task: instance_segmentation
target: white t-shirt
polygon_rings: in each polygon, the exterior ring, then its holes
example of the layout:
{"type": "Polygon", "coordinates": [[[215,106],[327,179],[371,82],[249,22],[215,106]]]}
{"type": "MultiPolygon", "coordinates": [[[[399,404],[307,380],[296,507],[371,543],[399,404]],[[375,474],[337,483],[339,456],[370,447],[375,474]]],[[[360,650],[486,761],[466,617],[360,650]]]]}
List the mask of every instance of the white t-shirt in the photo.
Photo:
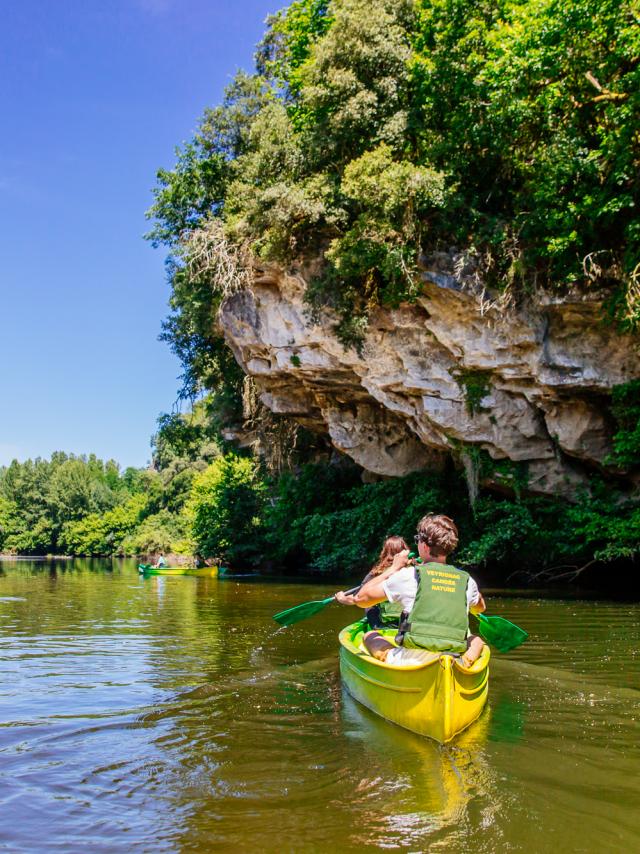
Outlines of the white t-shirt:
{"type": "MultiPolygon", "coordinates": [[[[382,586],[388,601],[401,604],[404,611],[410,612],[414,604],[417,592],[417,581],[415,575],[415,569],[412,565],[396,571],[384,581],[382,586]]],[[[469,576],[466,592],[467,602],[467,609],[476,604],[480,601],[480,593],[476,582],[469,576]]]]}

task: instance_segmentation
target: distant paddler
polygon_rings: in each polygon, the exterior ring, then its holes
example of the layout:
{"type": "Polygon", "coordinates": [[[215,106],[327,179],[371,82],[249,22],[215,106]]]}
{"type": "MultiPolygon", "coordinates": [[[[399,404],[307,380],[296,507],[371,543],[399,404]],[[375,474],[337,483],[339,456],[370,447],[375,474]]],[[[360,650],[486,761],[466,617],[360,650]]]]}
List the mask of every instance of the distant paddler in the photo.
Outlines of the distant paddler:
{"type": "Polygon", "coordinates": [[[157,561],[153,566],[153,567],[158,569],[165,568],[167,567],[167,563],[165,559],[163,554],[161,553],[157,561]]]}

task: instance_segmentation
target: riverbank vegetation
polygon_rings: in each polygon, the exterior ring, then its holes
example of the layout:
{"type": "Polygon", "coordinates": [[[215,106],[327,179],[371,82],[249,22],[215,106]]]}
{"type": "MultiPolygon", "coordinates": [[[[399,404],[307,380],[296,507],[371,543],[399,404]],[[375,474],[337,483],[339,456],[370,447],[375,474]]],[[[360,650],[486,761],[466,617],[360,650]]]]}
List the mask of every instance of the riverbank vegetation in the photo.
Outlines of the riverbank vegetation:
{"type": "MultiPolygon", "coordinates": [[[[445,512],[455,518],[461,530],[461,546],[456,559],[463,564],[486,566],[503,579],[517,571],[521,578],[577,577],[584,567],[598,561],[635,558],[640,552],[640,502],[620,499],[601,478],[593,478],[591,488],[573,502],[526,495],[526,472],[521,473],[521,493],[513,498],[482,491],[472,507],[463,471],[452,462],[448,471],[363,483],[361,470],[348,459],[316,448],[313,460],[303,441],[301,456],[277,470],[269,469],[262,458],[248,450],[237,452],[212,425],[209,397],[195,406],[193,413],[161,416],[153,445],[153,459],[150,468],[120,470],[114,462],[55,453],[50,460],[15,462],[0,471],[0,550],[25,554],[62,553],[88,555],[198,554],[221,558],[234,565],[295,574],[313,571],[337,576],[358,574],[372,562],[386,534],[400,533],[410,542],[418,519],[427,511],[445,512]]],[[[616,450],[627,463],[639,464],[638,415],[628,401],[640,402],[637,383],[617,394],[627,402],[617,436],[616,450]]]]}

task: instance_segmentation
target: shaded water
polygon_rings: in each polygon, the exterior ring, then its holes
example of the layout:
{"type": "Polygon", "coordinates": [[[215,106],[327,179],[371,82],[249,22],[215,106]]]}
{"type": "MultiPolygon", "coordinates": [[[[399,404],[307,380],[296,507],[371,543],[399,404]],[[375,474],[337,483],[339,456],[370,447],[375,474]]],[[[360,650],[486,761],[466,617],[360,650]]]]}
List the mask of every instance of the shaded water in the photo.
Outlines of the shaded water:
{"type": "Polygon", "coordinates": [[[513,598],[491,599],[488,612],[505,615],[531,632],[530,642],[509,655],[493,657],[489,706],[479,721],[446,748],[390,725],[356,704],[341,690],[337,662],[337,631],[358,613],[336,605],[304,624],[279,630],[269,617],[295,603],[327,595],[327,585],[178,577],[140,579],[133,562],[76,561],[51,565],[26,562],[0,564],[0,848],[14,852],[93,851],[358,851],[364,847],[406,851],[640,851],[640,800],[638,726],[640,691],[640,605],[513,598]]]}

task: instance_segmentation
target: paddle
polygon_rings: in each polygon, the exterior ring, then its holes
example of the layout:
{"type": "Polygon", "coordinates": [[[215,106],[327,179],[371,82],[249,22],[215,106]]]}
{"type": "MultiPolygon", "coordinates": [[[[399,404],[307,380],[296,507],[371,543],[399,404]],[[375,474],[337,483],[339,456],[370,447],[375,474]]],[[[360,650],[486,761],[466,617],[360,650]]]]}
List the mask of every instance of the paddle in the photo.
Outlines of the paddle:
{"type": "Polygon", "coordinates": [[[479,633],[484,641],[501,652],[505,653],[515,648],[524,642],[528,637],[528,633],[520,627],[501,617],[497,616],[488,616],[484,614],[475,614],[479,624],[479,633]]]}
{"type": "MultiPolygon", "coordinates": [[[[325,599],[310,601],[293,607],[280,612],[273,616],[273,619],[282,626],[289,626],[306,619],[321,611],[329,604],[335,600],[335,594],[325,599]]],[[[360,589],[361,585],[347,591],[346,594],[354,594],[360,589]]]]}

